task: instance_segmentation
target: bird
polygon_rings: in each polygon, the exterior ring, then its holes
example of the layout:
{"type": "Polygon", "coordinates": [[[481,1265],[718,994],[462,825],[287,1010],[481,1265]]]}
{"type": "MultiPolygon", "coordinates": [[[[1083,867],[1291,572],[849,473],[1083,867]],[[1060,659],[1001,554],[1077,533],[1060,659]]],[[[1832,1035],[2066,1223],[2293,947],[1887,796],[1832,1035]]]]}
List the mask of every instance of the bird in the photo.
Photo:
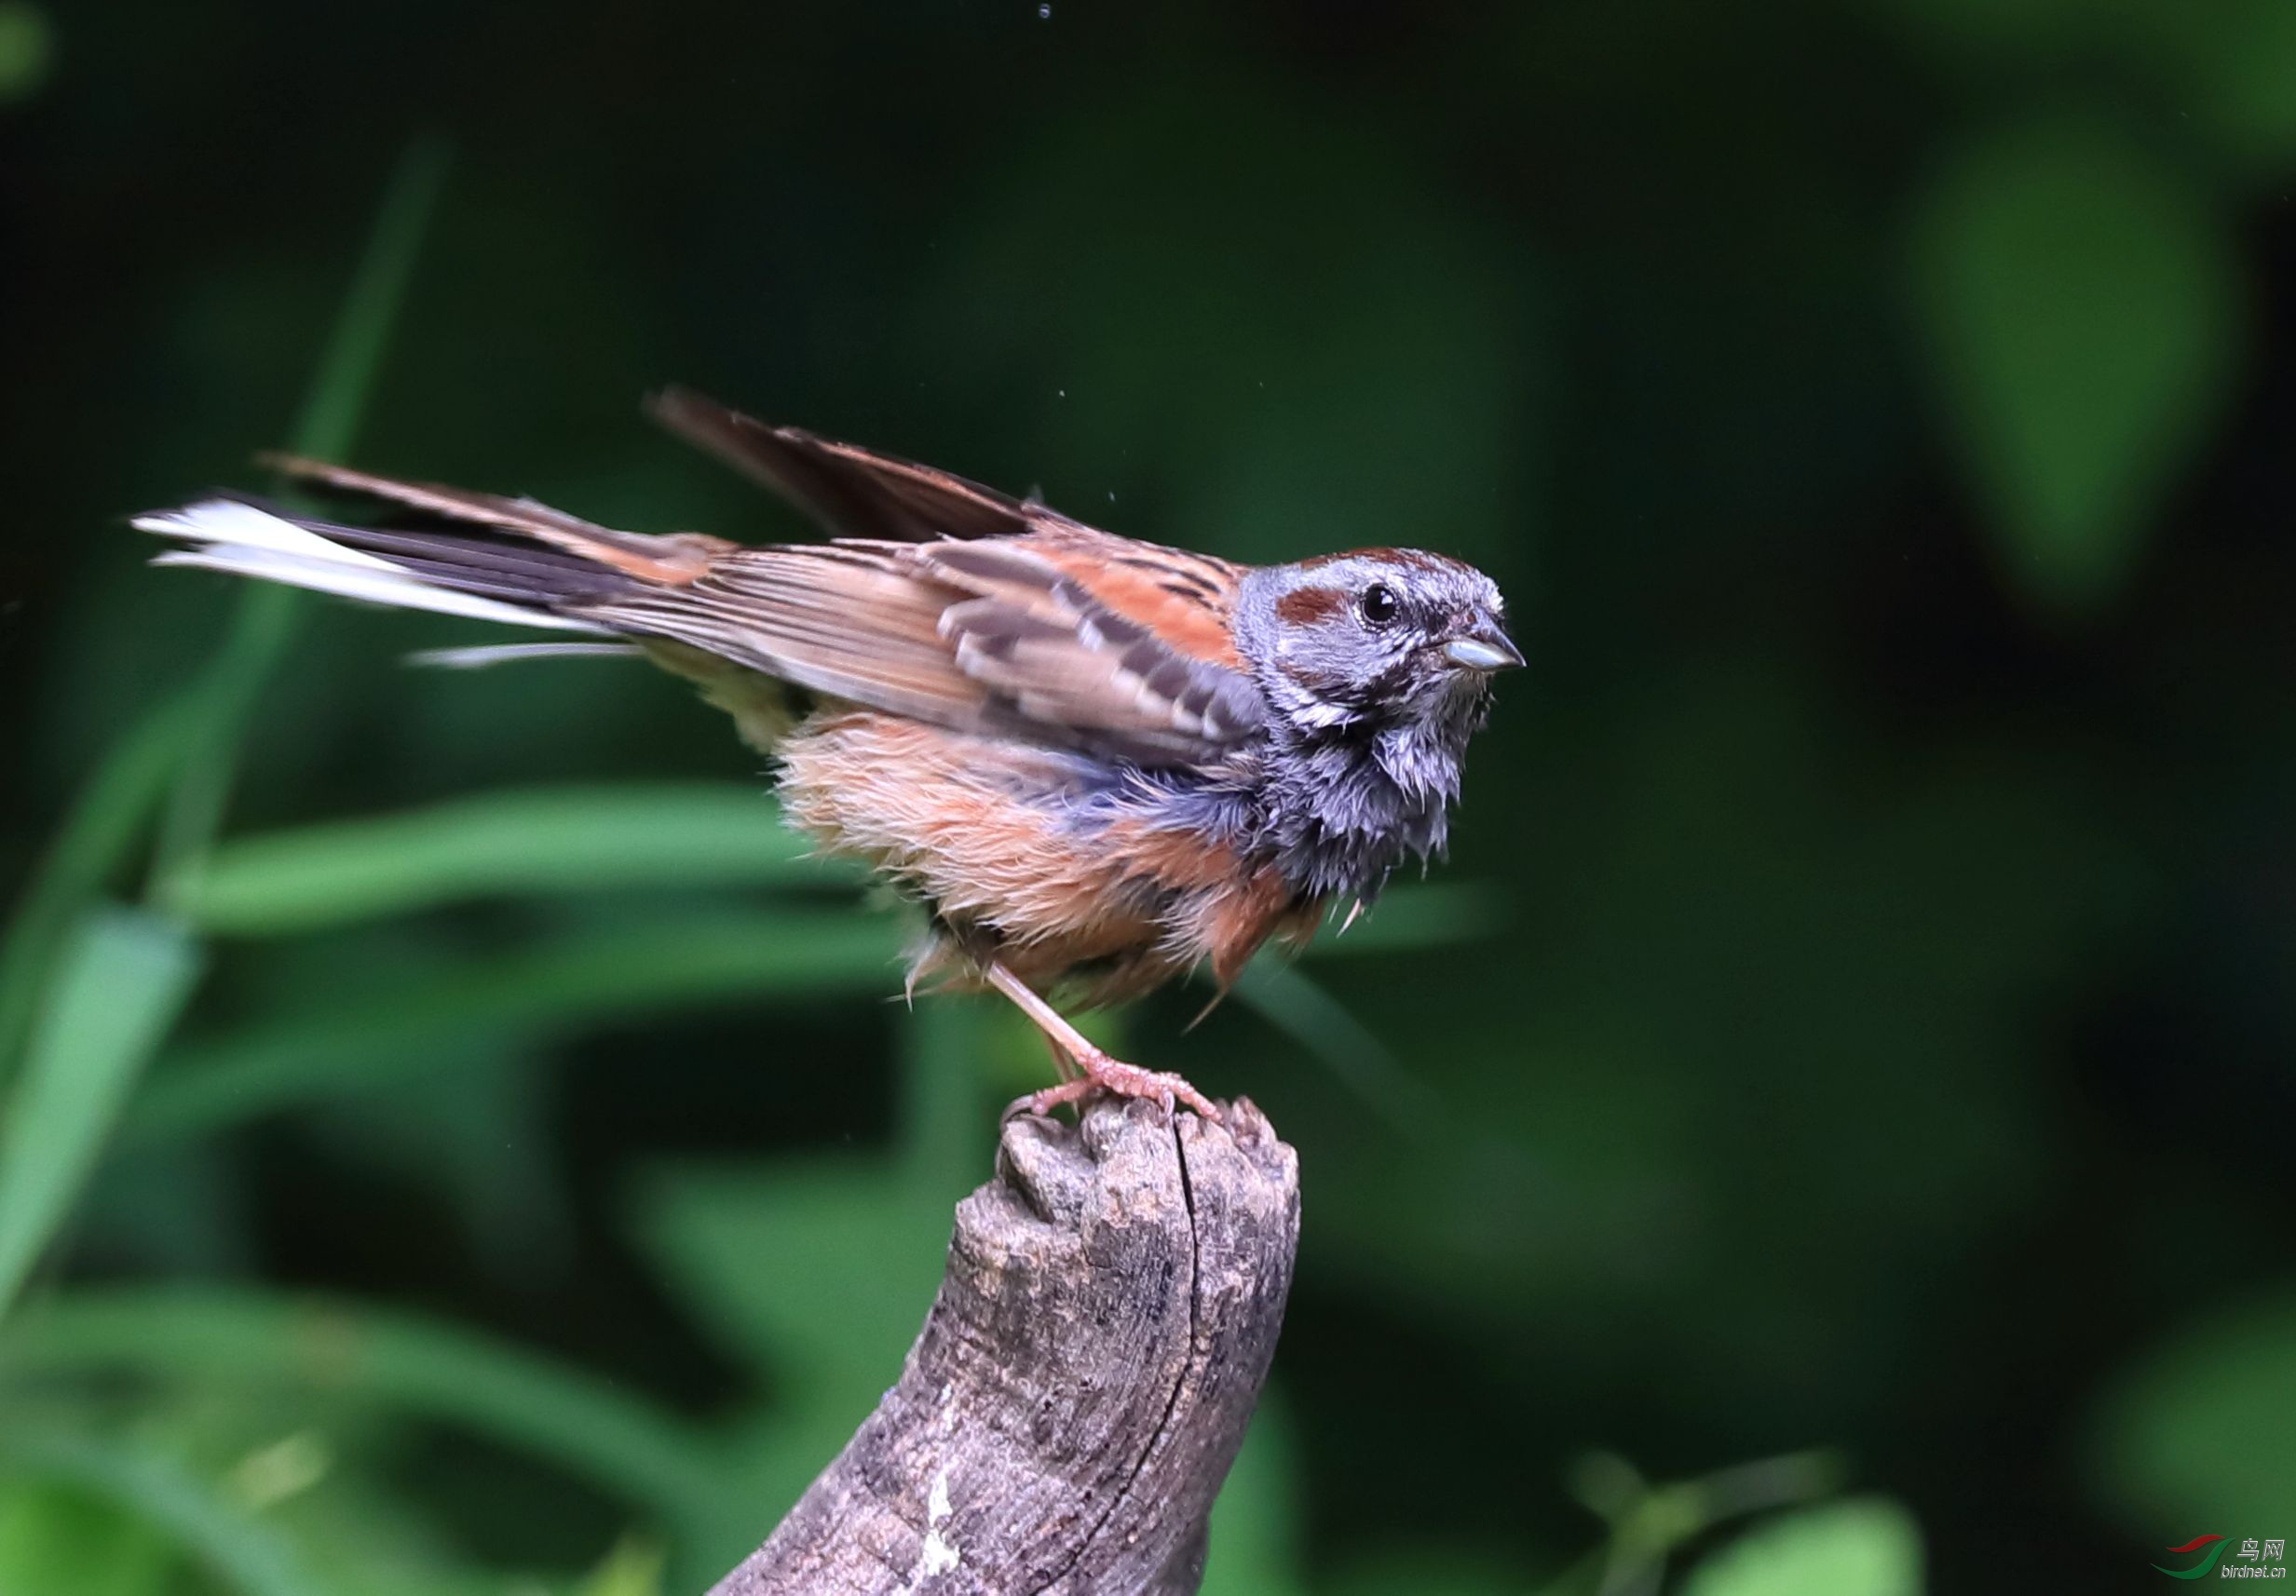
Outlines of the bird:
{"type": "Polygon", "coordinates": [[[922,906],[927,926],[903,989],[994,990],[1022,1011],[1050,1044],[1057,1082],[1012,1106],[1040,1115],[1100,1090],[1219,1118],[1219,1107],[1179,1075],[1124,1062],[1086,1038],[1063,1012],[1128,1001],[1206,965],[1222,994],[1270,940],[1299,945],[1344,901],[1352,922],[1400,864],[1442,854],[1469,740],[1487,721],[1494,674],[1523,664],[1494,581],[1465,561],[1412,548],[1369,548],[1256,566],[1118,535],[949,473],[736,412],[690,389],[671,387],[646,400],[659,424],[801,509],[827,540],[754,546],[692,531],[652,534],[601,526],[534,501],[373,474],[305,457],[258,456],[303,494],[295,505],[223,492],[130,522],[171,542],[153,563],[206,569],[388,606],[433,611],[563,634],[556,641],[441,651],[434,662],[467,666],[564,654],[632,654],[686,680],[776,766],[782,816],[826,854],[857,858],[922,906]],[[307,514],[303,505],[339,499],[364,505],[364,520],[307,514]]]}

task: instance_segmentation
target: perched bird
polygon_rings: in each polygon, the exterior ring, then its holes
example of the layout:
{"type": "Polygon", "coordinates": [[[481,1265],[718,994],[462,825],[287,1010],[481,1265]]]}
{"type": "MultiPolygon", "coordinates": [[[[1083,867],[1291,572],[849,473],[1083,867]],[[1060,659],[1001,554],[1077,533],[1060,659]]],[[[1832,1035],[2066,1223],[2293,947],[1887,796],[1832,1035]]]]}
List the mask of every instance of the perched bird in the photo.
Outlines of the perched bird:
{"type": "Polygon", "coordinates": [[[133,522],[184,546],[156,559],[366,600],[568,633],[582,641],[451,652],[459,664],[568,652],[637,654],[691,681],[778,764],[784,815],[829,852],[860,858],[923,903],[931,927],[908,980],[1000,991],[1043,1031],[1063,1082],[1023,1101],[1039,1112],[1098,1089],[1217,1111],[1183,1078],[1113,1060],[1065,1021],[1048,994],[1093,1006],[1135,996],[1206,961],[1222,991],[1270,937],[1305,940],[1329,903],[1368,901],[1398,862],[1441,850],[1469,737],[1484,723],[1492,673],[1520,664],[1494,583],[1466,563],[1417,549],[1371,548],[1257,568],[1111,534],[945,473],[736,413],[689,391],[670,390],[649,405],[667,427],[795,503],[834,535],[829,543],[748,547],[700,534],[646,534],[607,529],[532,502],[376,476],[295,457],[269,463],[303,484],[389,507],[380,524],[345,524],[241,497],[215,496],[133,522]]]}

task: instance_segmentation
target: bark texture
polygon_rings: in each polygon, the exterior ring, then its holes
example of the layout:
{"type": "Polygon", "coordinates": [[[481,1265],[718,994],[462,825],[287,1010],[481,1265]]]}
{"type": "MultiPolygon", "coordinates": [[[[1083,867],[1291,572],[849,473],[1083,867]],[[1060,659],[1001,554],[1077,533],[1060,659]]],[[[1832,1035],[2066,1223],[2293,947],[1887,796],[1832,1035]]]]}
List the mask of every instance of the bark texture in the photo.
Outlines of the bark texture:
{"type": "Polygon", "coordinates": [[[1297,1161],[1249,1102],[1238,1101],[1220,1126],[1136,1102],[1099,1100],[1075,1127],[1025,1117],[1005,1126],[994,1179],[959,1203],[944,1282],[897,1384],[768,1540],[713,1590],[721,1596],[1182,1596],[1200,1586],[1210,1507],[1240,1444],[1275,1345],[1291,1275],[1298,1216],[1297,1161]]]}

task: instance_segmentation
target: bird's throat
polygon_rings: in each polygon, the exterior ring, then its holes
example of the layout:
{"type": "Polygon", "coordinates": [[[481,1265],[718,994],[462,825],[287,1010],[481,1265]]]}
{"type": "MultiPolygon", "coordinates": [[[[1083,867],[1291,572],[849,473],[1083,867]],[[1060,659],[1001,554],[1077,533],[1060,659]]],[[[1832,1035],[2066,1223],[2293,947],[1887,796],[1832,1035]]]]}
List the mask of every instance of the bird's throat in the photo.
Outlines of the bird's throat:
{"type": "Polygon", "coordinates": [[[1374,729],[1361,725],[1332,730],[1281,727],[1272,742],[1263,813],[1264,839],[1286,882],[1299,897],[1374,896],[1396,865],[1414,856],[1423,860],[1442,851],[1447,834],[1447,806],[1458,795],[1463,745],[1472,727],[1436,721],[1374,729]]]}

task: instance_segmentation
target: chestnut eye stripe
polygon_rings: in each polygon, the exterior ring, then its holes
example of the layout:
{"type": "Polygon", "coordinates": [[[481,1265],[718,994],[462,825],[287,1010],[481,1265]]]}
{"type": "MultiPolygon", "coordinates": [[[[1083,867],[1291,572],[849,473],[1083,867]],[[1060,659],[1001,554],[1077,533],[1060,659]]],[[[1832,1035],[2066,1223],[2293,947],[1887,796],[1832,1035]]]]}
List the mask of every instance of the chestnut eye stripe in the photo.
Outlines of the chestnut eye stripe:
{"type": "Polygon", "coordinates": [[[1345,615],[1351,607],[1351,598],[1345,590],[1332,587],[1310,586],[1294,588],[1278,599],[1275,605],[1275,613],[1279,620],[1289,626],[1305,627],[1316,626],[1345,615]]]}

